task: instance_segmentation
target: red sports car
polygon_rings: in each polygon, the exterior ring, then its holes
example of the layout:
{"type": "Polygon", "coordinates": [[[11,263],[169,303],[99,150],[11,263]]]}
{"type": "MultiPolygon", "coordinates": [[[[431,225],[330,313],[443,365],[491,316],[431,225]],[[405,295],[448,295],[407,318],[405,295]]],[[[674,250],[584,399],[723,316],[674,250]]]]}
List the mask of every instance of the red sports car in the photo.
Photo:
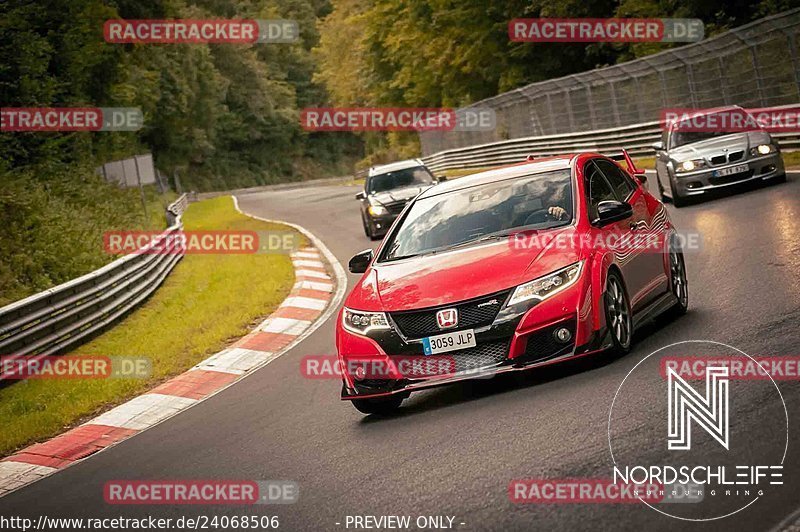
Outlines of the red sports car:
{"type": "Polygon", "coordinates": [[[343,397],[364,413],[384,413],[397,409],[410,392],[455,381],[529,369],[608,350],[628,352],[635,328],[665,311],[684,313],[689,302],[684,258],[665,207],[644,187],[644,177],[624,151],[627,169],[601,154],[583,153],[536,160],[444,182],[427,189],[407,205],[376,252],[366,250],[350,259],[350,272],[364,274],[346,300],[337,322],[336,343],[343,374],[343,397]]]}

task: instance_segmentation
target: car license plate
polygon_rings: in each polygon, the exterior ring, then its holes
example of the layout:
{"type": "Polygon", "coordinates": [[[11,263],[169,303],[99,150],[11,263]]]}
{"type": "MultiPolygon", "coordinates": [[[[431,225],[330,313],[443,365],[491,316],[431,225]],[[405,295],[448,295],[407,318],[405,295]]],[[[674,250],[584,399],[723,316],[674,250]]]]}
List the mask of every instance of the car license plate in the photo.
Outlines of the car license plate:
{"type": "Polygon", "coordinates": [[[747,164],[739,165],[733,167],[716,170],[713,174],[718,177],[723,177],[731,175],[748,171],[749,168],[747,164]]]}
{"type": "Polygon", "coordinates": [[[437,354],[472,347],[477,347],[474,330],[470,329],[439,335],[428,337],[422,340],[425,355],[437,354]]]}

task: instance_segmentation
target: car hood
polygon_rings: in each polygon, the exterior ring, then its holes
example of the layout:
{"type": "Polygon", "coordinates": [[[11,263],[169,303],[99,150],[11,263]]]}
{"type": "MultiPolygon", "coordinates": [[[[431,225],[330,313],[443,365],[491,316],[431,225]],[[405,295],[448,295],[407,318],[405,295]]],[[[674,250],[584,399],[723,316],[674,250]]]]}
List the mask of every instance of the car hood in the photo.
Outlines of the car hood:
{"type": "Polygon", "coordinates": [[[377,202],[381,204],[390,204],[398,202],[407,202],[415,197],[424,190],[430,187],[432,185],[424,185],[422,186],[414,186],[395,189],[370,195],[369,197],[372,202],[377,202]]]}
{"type": "Polygon", "coordinates": [[[764,131],[750,131],[718,137],[696,142],[669,150],[669,157],[677,162],[681,162],[692,159],[704,158],[722,154],[726,149],[727,152],[746,151],[752,146],[768,143],[770,140],[769,134],[764,131]]]}
{"type": "MultiPolygon", "coordinates": [[[[362,278],[348,297],[345,305],[351,308],[368,311],[397,311],[424,308],[466,300],[509,289],[578,261],[580,257],[578,251],[551,244],[543,248],[516,249],[512,240],[504,240],[394,262],[374,264],[362,278]]],[[[555,232],[548,232],[547,236],[563,233],[567,236],[575,231],[572,226],[555,232]]]]}

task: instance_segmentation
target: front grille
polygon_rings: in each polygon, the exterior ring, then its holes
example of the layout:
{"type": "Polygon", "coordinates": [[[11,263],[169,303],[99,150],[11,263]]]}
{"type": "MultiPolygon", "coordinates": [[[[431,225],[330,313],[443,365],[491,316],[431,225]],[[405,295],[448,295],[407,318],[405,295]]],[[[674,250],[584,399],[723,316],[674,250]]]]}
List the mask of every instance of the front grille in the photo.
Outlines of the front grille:
{"type": "Polygon", "coordinates": [[[752,169],[746,172],[742,172],[726,176],[718,177],[713,177],[709,178],[709,182],[713,185],[718,185],[730,183],[735,182],[741,180],[747,179],[753,176],[754,172],[752,169]]]}
{"type": "Polygon", "coordinates": [[[548,359],[558,355],[566,354],[572,350],[576,329],[576,324],[574,320],[567,321],[556,324],[543,329],[528,336],[526,345],[524,362],[528,363],[536,361],[548,359]],[[554,336],[554,331],[563,327],[567,328],[571,333],[571,340],[566,343],[558,342],[554,336]]]}
{"type": "Polygon", "coordinates": [[[711,164],[716,166],[730,162],[735,162],[743,159],[744,151],[740,150],[731,153],[713,156],[709,159],[711,164]]]}
{"type": "Polygon", "coordinates": [[[452,368],[454,363],[455,372],[459,372],[493,366],[503,361],[507,358],[508,350],[508,341],[497,341],[493,342],[487,342],[472,348],[435,355],[430,355],[425,358],[435,361],[438,359],[444,359],[445,363],[440,367],[452,368]]]}
{"type": "Polygon", "coordinates": [[[728,161],[730,162],[734,162],[738,161],[742,159],[744,154],[744,151],[739,151],[735,152],[731,152],[728,156],[728,161]]]}
{"type": "Polygon", "coordinates": [[[463,302],[416,311],[406,311],[389,313],[391,318],[405,337],[412,339],[417,339],[448,332],[471,328],[476,328],[491,325],[511,291],[502,292],[463,302]],[[437,311],[450,308],[456,308],[458,312],[458,326],[451,329],[442,330],[438,327],[436,316],[437,311]]]}
{"type": "Polygon", "coordinates": [[[397,203],[386,204],[385,206],[390,214],[397,215],[401,213],[405,206],[407,202],[395,202],[397,203]]]}

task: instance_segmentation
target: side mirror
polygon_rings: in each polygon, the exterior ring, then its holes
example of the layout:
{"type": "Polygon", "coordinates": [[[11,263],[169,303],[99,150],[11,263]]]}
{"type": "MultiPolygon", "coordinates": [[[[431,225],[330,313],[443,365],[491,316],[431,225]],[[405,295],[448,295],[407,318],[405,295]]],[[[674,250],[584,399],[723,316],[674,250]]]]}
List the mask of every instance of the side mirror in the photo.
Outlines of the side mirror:
{"type": "Polygon", "coordinates": [[[374,254],[372,249],[367,249],[357,254],[351,258],[348,264],[349,271],[352,273],[359,274],[366,272],[366,271],[373,259],[374,254]]]}
{"type": "Polygon", "coordinates": [[[435,177],[436,182],[439,183],[447,181],[447,180],[446,176],[441,175],[435,177]]]}
{"type": "Polygon", "coordinates": [[[664,150],[664,146],[663,142],[659,141],[658,141],[654,143],[650,146],[656,151],[662,151],[664,150]]]}
{"type": "Polygon", "coordinates": [[[592,223],[600,227],[603,227],[617,221],[623,220],[631,217],[633,213],[633,209],[630,204],[613,200],[602,201],[597,205],[598,216],[592,223]]]}
{"type": "Polygon", "coordinates": [[[356,199],[358,200],[362,200],[366,198],[366,195],[364,191],[359,191],[355,196],[356,199]]]}

